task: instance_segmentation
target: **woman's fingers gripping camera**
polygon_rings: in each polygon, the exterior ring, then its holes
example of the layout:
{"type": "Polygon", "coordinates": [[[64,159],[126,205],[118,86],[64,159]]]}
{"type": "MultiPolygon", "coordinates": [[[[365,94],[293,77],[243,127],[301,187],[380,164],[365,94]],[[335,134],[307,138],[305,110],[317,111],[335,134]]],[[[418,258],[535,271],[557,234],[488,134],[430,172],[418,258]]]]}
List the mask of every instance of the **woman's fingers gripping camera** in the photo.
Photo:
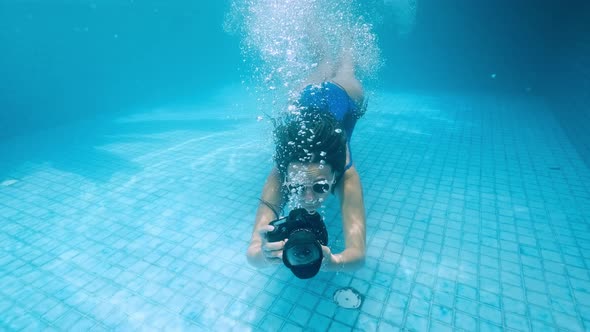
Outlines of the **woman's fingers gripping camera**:
{"type": "Polygon", "coordinates": [[[324,271],[337,271],[341,270],[343,266],[342,263],[342,258],[341,254],[333,254],[330,248],[326,246],[322,245],[322,250],[323,256],[322,265],[321,269],[324,271]]]}
{"type": "Polygon", "coordinates": [[[282,264],[283,249],[287,240],[287,239],[281,241],[273,242],[268,242],[266,234],[274,230],[274,226],[268,225],[260,229],[259,233],[262,239],[262,247],[261,245],[262,252],[265,258],[269,263],[278,264],[282,264]]]}

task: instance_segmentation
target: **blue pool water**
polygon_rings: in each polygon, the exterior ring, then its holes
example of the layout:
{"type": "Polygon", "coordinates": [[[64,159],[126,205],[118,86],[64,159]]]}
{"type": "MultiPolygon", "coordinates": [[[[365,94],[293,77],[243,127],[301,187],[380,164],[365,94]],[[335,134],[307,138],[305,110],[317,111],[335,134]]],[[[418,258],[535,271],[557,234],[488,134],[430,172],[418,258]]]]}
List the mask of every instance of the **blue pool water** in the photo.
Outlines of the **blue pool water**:
{"type": "MultiPolygon", "coordinates": [[[[405,36],[393,37],[391,16],[373,16],[385,65],[369,85],[370,109],[357,124],[351,146],[362,181],[367,212],[367,266],[354,273],[321,273],[309,280],[296,279],[284,266],[257,271],[245,259],[261,189],[272,163],[269,124],[264,117],[259,92],[249,89],[238,38],[221,29],[229,2],[205,8],[185,0],[177,4],[120,2],[49,5],[32,2],[16,4],[0,0],[1,37],[6,57],[0,60],[0,108],[3,132],[0,144],[0,330],[13,331],[164,331],[584,331],[590,329],[590,175],[587,133],[584,81],[589,83],[582,36],[578,43],[563,43],[562,51],[573,59],[565,64],[553,51],[541,52],[541,35],[555,28],[540,24],[553,8],[548,3],[523,23],[515,18],[533,3],[511,7],[509,2],[468,7],[467,1],[453,1],[450,7],[420,1],[414,29],[405,36]],[[343,308],[332,299],[335,291],[350,286],[363,295],[363,305],[356,309],[343,308]],[[510,20],[498,25],[484,13],[507,14],[510,20]],[[487,23],[476,29],[466,29],[462,38],[450,35],[474,22],[487,23]],[[113,36],[130,38],[118,46],[111,44],[113,36]],[[504,30],[517,40],[510,43],[500,37],[504,30]],[[78,37],[87,25],[95,35],[78,37]]],[[[338,201],[332,198],[323,212],[334,252],[344,249],[338,201]]],[[[583,21],[571,13],[561,29],[568,31],[583,21]]],[[[364,1],[367,6],[384,5],[377,1],[364,1]]]]}

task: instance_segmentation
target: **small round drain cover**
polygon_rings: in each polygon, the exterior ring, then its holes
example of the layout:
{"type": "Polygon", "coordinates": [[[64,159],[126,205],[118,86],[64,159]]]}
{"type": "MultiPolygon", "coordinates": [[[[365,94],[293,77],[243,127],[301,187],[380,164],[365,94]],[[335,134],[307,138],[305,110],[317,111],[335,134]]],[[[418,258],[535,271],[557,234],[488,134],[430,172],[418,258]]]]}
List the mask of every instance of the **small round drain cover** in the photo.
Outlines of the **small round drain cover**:
{"type": "Polygon", "coordinates": [[[363,300],[363,296],[355,289],[350,287],[347,287],[336,290],[333,296],[334,300],[340,307],[350,309],[355,309],[359,308],[362,304],[363,300]]]}

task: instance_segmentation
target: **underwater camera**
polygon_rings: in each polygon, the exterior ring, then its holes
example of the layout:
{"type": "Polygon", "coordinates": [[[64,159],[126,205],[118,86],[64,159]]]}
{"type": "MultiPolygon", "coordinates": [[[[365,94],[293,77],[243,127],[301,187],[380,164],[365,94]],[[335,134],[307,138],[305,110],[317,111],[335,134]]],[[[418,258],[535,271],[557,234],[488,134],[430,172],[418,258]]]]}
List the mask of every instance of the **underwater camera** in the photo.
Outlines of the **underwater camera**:
{"type": "Polygon", "coordinates": [[[328,234],[323,219],[318,212],[309,213],[304,207],[290,211],[289,215],[275,220],[269,223],[274,227],[273,231],[266,233],[266,238],[268,242],[276,242],[288,239],[283,250],[283,263],[292,271],[294,275],[301,279],[306,279],[314,277],[320,270],[323,257],[322,249],[321,245],[327,246],[328,242],[328,234]]]}

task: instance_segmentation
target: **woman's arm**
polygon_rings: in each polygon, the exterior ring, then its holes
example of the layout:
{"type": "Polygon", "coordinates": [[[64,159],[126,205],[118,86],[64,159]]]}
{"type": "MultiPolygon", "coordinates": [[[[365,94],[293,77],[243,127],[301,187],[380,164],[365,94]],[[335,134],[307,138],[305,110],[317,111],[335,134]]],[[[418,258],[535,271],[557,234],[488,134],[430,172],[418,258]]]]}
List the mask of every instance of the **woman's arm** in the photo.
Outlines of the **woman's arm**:
{"type": "Polygon", "coordinates": [[[345,250],[339,254],[335,254],[332,263],[326,266],[326,270],[333,271],[354,271],[364,266],[365,259],[366,237],[366,220],[362,189],[360,177],[354,165],[344,173],[341,184],[337,187],[337,194],[340,199],[340,204],[342,215],[343,232],[345,239],[345,250]]]}
{"type": "MultiPolygon", "coordinates": [[[[277,218],[274,211],[268,206],[261,201],[258,207],[251,239],[247,254],[248,263],[258,268],[267,266],[272,264],[262,251],[262,247],[265,242],[262,234],[268,231],[269,223],[277,218]]],[[[282,204],[281,183],[281,176],[275,166],[273,168],[269,175],[263,188],[261,199],[272,205],[278,213],[282,204]]],[[[278,244],[272,244],[273,247],[279,245],[278,244]]]]}

